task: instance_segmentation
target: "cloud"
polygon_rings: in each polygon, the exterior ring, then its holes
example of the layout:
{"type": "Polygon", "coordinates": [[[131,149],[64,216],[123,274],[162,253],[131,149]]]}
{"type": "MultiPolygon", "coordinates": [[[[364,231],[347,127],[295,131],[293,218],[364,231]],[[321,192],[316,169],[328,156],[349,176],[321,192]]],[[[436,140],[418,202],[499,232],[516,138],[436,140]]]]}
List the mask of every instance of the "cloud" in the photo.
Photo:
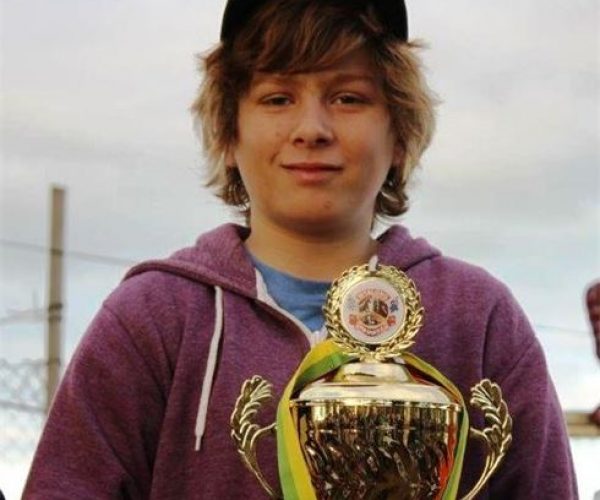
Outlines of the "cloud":
{"type": "MultiPolygon", "coordinates": [[[[597,34],[599,5],[594,0],[563,2],[556,0],[514,3],[460,0],[450,3],[422,0],[409,3],[411,34],[429,41],[431,48],[423,53],[431,85],[444,101],[439,110],[439,130],[412,187],[413,208],[404,219],[414,233],[426,235],[448,253],[482,265],[507,282],[536,321],[549,320],[578,329],[587,328],[580,304],[581,290],[594,275],[600,275],[598,231],[600,220],[598,167],[600,160],[598,109],[600,102],[597,34]]],[[[71,249],[135,259],[168,254],[172,249],[191,243],[197,234],[231,217],[231,213],[201,188],[203,162],[187,110],[199,82],[194,55],[215,43],[224,2],[136,0],[88,3],[71,0],[59,2],[7,0],[3,5],[2,236],[44,245],[47,233],[48,184],[59,182],[69,188],[67,243],[71,249]]],[[[81,294],[89,304],[98,304],[106,290],[105,286],[81,294]]],[[[82,269],[68,280],[100,280],[82,269]]],[[[16,261],[3,255],[3,269],[16,261]]]]}

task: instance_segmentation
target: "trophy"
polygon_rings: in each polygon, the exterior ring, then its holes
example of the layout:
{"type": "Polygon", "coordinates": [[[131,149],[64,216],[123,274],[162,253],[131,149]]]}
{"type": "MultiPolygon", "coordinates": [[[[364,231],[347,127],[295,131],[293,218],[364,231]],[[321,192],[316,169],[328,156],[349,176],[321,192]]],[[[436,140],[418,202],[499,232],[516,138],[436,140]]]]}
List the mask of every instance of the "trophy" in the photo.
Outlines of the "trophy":
{"type": "MultiPolygon", "coordinates": [[[[486,427],[482,430],[469,428],[467,411],[460,392],[441,373],[407,351],[422,324],[424,311],[414,282],[395,267],[363,265],[348,269],[330,286],[324,312],[329,344],[322,347],[332,353],[326,363],[316,362],[289,384],[280,403],[277,422],[262,428],[253,420],[264,401],[271,397],[271,385],[258,375],[245,381],[231,417],[232,437],[243,461],[272,498],[282,497],[265,480],[256,458],[256,445],[261,436],[274,431],[278,433],[278,456],[282,449],[280,445],[280,414],[289,419],[291,439],[299,445],[298,455],[306,470],[311,496],[321,499],[437,499],[456,498],[466,442],[469,436],[483,442],[487,455],[480,478],[464,498],[473,499],[500,465],[510,445],[512,422],[498,385],[485,378],[471,389],[471,405],[483,411],[486,427]],[[321,365],[328,366],[315,377],[306,377],[321,365]]],[[[307,356],[320,348],[320,343],[307,356]]]]}

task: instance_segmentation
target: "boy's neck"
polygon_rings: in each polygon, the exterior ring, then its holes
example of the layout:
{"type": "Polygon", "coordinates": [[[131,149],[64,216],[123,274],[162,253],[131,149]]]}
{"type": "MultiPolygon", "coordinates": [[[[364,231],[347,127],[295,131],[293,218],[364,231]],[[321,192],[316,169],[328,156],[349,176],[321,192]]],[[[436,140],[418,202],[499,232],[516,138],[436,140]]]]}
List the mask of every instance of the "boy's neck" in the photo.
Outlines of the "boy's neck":
{"type": "Polygon", "coordinates": [[[250,234],[245,243],[246,247],[257,259],[274,268],[300,278],[318,281],[331,281],[338,277],[343,271],[353,266],[366,263],[377,250],[377,242],[372,239],[368,231],[331,234],[302,234],[272,226],[259,224],[253,226],[250,234]]]}

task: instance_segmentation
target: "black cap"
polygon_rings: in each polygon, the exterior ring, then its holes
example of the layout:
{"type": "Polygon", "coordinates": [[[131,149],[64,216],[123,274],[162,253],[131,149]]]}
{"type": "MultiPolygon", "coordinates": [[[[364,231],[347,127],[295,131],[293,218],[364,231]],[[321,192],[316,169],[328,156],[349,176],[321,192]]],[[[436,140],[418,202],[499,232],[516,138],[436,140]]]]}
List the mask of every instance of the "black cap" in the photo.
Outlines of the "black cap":
{"type": "MultiPolygon", "coordinates": [[[[222,22],[220,38],[222,42],[228,42],[232,41],[236,34],[259,8],[270,0],[228,0],[225,9],[222,22]]],[[[406,7],[404,0],[363,0],[359,2],[355,0],[356,3],[369,3],[373,5],[382,23],[389,31],[393,35],[402,41],[407,41],[408,37],[408,27],[406,7]]]]}

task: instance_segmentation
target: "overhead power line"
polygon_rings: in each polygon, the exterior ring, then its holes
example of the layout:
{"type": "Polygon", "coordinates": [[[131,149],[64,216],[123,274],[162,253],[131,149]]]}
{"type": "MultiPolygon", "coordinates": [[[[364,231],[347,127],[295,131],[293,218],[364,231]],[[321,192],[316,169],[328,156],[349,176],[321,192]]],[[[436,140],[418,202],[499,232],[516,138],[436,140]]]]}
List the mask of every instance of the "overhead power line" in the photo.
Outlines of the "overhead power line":
{"type": "Polygon", "coordinates": [[[47,319],[47,313],[46,309],[38,308],[33,309],[16,311],[8,311],[6,316],[0,318],[0,326],[2,326],[20,323],[38,323],[47,319]]]}
{"type": "Polygon", "coordinates": [[[0,407],[10,410],[14,410],[31,413],[45,413],[44,408],[27,404],[9,401],[4,400],[0,400],[0,407]]]}
{"type": "Polygon", "coordinates": [[[568,334],[572,333],[581,334],[585,334],[592,333],[587,331],[574,328],[570,328],[568,327],[543,324],[534,323],[533,325],[536,329],[538,328],[548,330],[553,330],[561,333],[568,334]]]}
{"type": "MultiPolygon", "coordinates": [[[[139,261],[117,257],[78,251],[64,251],[64,255],[73,258],[86,261],[122,266],[130,266],[135,264],[139,261]]],[[[43,253],[47,253],[51,250],[43,245],[34,244],[30,243],[4,239],[0,239],[0,245],[43,253]]],[[[533,326],[538,329],[552,330],[566,334],[587,334],[588,332],[584,330],[562,326],[534,323],[533,326]]]]}
{"type": "MultiPolygon", "coordinates": [[[[120,266],[124,265],[128,266],[134,264],[138,261],[116,257],[79,251],[71,251],[67,250],[61,252],[66,256],[76,259],[120,266]]],[[[12,240],[0,239],[0,245],[14,248],[18,248],[30,251],[42,253],[46,254],[51,251],[56,252],[60,252],[60,250],[53,250],[43,245],[34,244],[25,242],[21,242],[12,240]]]]}

